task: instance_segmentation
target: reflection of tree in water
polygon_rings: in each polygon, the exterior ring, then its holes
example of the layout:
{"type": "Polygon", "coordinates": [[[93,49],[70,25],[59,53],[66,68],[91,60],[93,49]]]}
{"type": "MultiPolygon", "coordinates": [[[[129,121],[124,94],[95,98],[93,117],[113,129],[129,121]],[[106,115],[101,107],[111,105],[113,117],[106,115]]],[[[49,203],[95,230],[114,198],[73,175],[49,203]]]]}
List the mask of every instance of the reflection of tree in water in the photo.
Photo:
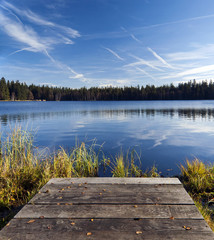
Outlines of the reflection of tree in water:
{"type": "Polygon", "coordinates": [[[154,116],[159,114],[160,115],[164,116],[168,116],[172,117],[177,116],[180,118],[185,118],[194,120],[198,118],[203,118],[210,119],[214,118],[214,109],[145,109],[147,110],[142,110],[142,113],[146,113],[146,115],[150,115],[154,116]]]}
{"type": "Polygon", "coordinates": [[[209,119],[214,119],[214,109],[190,109],[192,108],[187,109],[183,109],[179,108],[180,109],[127,109],[93,110],[86,110],[74,111],[52,112],[46,112],[14,114],[8,114],[0,115],[0,120],[1,124],[6,125],[12,122],[22,122],[28,120],[28,119],[35,120],[39,119],[46,120],[54,118],[67,118],[73,116],[89,116],[96,117],[111,118],[117,116],[122,116],[126,117],[131,116],[135,116],[139,117],[150,116],[154,117],[159,115],[164,116],[168,116],[172,118],[176,116],[182,118],[190,119],[194,120],[198,118],[209,119]]]}

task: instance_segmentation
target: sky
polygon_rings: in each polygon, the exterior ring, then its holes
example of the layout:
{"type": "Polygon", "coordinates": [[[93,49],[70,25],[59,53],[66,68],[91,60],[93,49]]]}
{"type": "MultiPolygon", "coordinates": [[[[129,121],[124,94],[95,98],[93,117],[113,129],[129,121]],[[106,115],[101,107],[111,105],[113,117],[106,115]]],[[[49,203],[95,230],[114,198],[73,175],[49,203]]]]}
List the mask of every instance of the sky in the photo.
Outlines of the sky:
{"type": "Polygon", "coordinates": [[[141,86],[152,85],[159,86],[172,83],[176,85],[181,82],[186,82],[194,79],[198,81],[214,79],[214,0],[208,0],[72,0],[0,0],[0,77],[4,77],[8,80],[16,80],[30,84],[75,88],[96,86],[101,87],[110,86],[141,86]]]}

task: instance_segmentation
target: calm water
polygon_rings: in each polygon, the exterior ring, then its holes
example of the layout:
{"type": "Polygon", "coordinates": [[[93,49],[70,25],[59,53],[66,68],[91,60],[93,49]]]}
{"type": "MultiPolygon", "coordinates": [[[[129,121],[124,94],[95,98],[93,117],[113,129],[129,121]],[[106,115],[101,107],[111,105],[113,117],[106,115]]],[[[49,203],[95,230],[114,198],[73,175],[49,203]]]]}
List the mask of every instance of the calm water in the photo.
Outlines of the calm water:
{"type": "Polygon", "coordinates": [[[143,169],[150,168],[154,163],[164,176],[179,174],[178,165],[184,162],[186,158],[192,159],[196,156],[205,162],[214,162],[214,101],[124,101],[122,102],[0,102],[0,121],[1,131],[3,134],[10,128],[17,124],[29,129],[36,129],[35,144],[42,147],[49,147],[50,150],[55,150],[61,146],[68,148],[72,148],[76,142],[86,141],[89,145],[92,139],[96,139],[97,144],[103,144],[103,150],[109,156],[114,156],[122,150],[125,152],[129,149],[135,148],[142,157],[143,169]]]}

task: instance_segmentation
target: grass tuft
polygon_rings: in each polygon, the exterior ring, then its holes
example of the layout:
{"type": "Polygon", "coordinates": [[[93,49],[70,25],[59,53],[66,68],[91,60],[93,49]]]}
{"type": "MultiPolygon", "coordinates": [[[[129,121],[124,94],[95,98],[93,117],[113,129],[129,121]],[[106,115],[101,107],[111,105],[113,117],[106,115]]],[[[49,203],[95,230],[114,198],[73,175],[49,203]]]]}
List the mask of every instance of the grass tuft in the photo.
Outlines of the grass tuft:
{"type": "Polygon", "coordinates": [[[180,170],[181,168],[181,177],[182,181],[185,185],[185,186],[192,194],[203,195],[208,193],[209,194],[214,191],[214,166],[205,165],[205,164],[198,159],[197,158],[192,161],[187,160],[185,166],[181,165],[180,170]]]}
{"type": "Polygon", "coordinates": [[[187,160],[185,165],[181,165],[180,170],[181,168],[181,175],[180,179],[182,182],[184,186],[193,199],[196,205],[207,222],[213,231],[214,231],[214,208],[210,208],[210,203],[213,202],[214,198],[214,165],[207,165],[203,163],[203,162],[196,158],[192,161],[187,160]]]}
{"type": "Polygon", "coordinates": [[[143,173],[141,169],[141,159],[138,153],[134,150],[133,149],[129,155],[129,153],[128,151],[125,158],[122,152],[120,155],[116,156],[115,160],[112,161],[112,166],[111,166],[113,177],[160,177],[160,176],[157,171],[157,169],[154,165],[150,170],[143,173]]]}

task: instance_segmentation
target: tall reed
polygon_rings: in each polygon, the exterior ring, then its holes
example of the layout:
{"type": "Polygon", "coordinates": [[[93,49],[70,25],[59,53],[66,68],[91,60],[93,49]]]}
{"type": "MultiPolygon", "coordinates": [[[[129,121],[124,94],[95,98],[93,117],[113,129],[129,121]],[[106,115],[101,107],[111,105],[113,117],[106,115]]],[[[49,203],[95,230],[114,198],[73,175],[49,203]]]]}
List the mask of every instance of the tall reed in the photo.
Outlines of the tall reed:
{"type": "Polygon", "coordinates": [[[0,141],[0,200],[0,206],[9,206],[23,203],[29,200],[34,191],[40,187],[41,187],[42,170],[40,165],[38,161],[37,154],[35,154],[33,144],[33,138],[30,132],[23,131],[19,126],[13,130],[7,135],[6,139],[0,141]]]}
{"type": "Polygon", "coordinates": [[[92,143],[89,147],[84,142],[80,146],[76,146],[71,152],[66,151],[65,149],[61,148],[55,153],[49,156],[43,156],[39,155],[37,150],[33,144],[33,136],[28,132],[23,130],[19,127],[17,127],[8,134],[6,138],[0,141],[0,206],[7,207],[15,206],[23,204],[27,202],[46,182],[52,178],[67,177],[95,177],[99,175],[99,166],[104,162],[106,162],[105,156],[100,149],[97,153],[95,150],[96,143],[92,143]],[[102,158],[100,158],[100,153],[102,153],[102,158]]]}

